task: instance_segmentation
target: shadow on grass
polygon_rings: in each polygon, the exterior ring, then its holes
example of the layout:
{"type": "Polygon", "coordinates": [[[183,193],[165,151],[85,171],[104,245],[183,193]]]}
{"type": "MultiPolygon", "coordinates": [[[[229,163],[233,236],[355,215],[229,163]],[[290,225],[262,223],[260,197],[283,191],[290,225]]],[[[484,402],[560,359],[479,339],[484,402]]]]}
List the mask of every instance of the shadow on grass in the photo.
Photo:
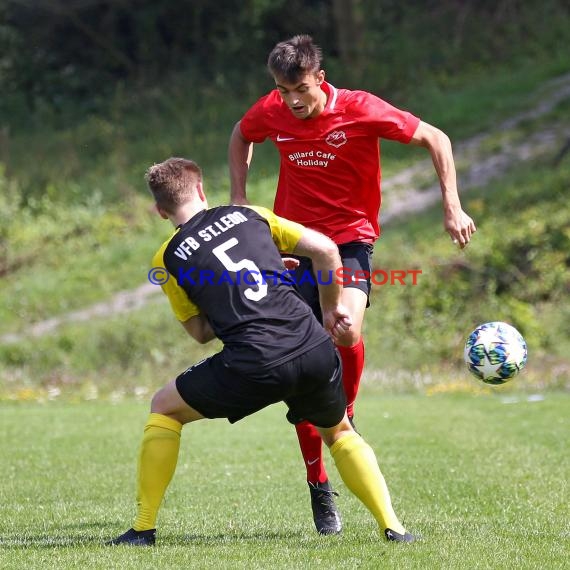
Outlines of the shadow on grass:
{"type": "MultiPolygon", "coordinates": [[[[307,535],[301,531],[255,531],[247,532],[243,531],[241,532],[221,533],[209,535],[205,534],[168,534],[164,536],[157,536],[157,545],[164,546],[177,546],[184,545],[207,546],[218,546],[222,544],[233,544],[264,541],[268,542],[295,541],[298,546],[302,547],[303,540],[307,535]]],[[[311,548],[315,545],[311,543],[311,548]]]]}
{"type": "MultiPolygon", "coordinates": [[[[106,546],[106,542],[116,537],[120,532],[101,532],[109,525],[104,523],[81,523],[77,524],[60,525],[58,534],[43,533],[39,534],[27,534],[8,536],[0,536],[0,549],[24,549],[28,548],[43,549],[84,546],[106,546]],[[94,530],[96,536],[76,535],[89,530],[94,530]],[[61,535],[61,529],[69,529],[71,535],[61,535]]],[[[201,546],[215,546],[264,541],[269,542],[294,541],[301,547],[306,534],[302,532],[254,531],[248,532],[219,533],[211,535],[191,534],[174,534],[170,533],[157,537],[157,546],[201,546]]],[[[314,547],[313,541],[307,541],[307,547],[314,547]]]]}
{"type": "Polygon", "coordinates": [[[85,545],[101,543],[100,537],[82,537],[53,535],[40,534],[42,535],[26,536],[0,537],[0,549],[7,549],[43,548],[47,549],[52,548],[73,547],[85,545]]]}
{"type": "Polygon", "coordinates": [[[109,527],[108,523],[102,522],[76,522],[78,523],[57,524],[57,533],[50,534],[49,532],[34,533],[25,531],[20,534],[9,534],[0,535],[0,548],[4,549],[9,548],[54,548],[93,544],[101,542],[102,531],[109,527]],[[85,536],[90,530],[94,536],[85,536]],[[64,536],[60,533],[69,531],[64,536]]]}

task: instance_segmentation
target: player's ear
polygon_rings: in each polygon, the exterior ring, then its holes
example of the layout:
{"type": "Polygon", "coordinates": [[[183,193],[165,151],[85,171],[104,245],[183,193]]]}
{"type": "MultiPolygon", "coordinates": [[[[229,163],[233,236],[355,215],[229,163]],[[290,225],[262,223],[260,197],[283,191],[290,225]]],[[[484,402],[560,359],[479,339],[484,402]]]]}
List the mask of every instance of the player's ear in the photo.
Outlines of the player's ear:
{"type": "Polygon", "coordinates": [[[168,219],[168,215],[166,213],[159,205],[155,203],[155,208],[160,217],[164,219],[168,219]]]}
{"type": "Polygon", "coordinates": [[[321,85],[324,82],[325,78],[325,71],[321,69],[316,74],[316,81],[317,85],[321,85]]]}
{"type": "Polygon", "coordinates": [[[201,200],[201,201],[206,202],[206,198],[204,190],[202,181],[198,181],[196,188],[197,188],[198,195],[201,200]]]}

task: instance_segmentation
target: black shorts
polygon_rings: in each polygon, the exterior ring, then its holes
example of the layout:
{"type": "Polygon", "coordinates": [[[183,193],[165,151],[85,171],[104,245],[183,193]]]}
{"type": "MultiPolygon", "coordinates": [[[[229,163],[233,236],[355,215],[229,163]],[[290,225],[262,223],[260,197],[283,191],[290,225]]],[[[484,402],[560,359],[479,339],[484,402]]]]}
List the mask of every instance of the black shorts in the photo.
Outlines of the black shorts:
{"type": "Polygon", "coordinates": [[[346,401],[342,381],[342,368],[339,356],[332,342],[328,340],[287,362],[263,371],[243,373],[230,368],[224,362],[221,352],[192,366],[176,378],[176,388],[185,402],[207,418],[226,418],[233,423],[274,403],[284,401],[289,408],[288,419],[294,424],[306,419],[318,427],[331,427],[337,425],[343,417],[346,409],[346,401]]]}
{"type": "MultiPolygon", "coordinates": [[[[373,250],[373,244],[356,242],[337,245],[342,262],[342,275],[333,278],[341,280],[344,288],[356,288],[362,290],[367,296],[367,307],[371,306],[369,301],[371,286],[370,276],[372,272],[371,265],[373,250]]],[[[319,277],[314,274],[311,260],[306,257],[286,255],[298,259],[300,263],[299,267],[291,271],[294,277],[297,289],[310,307],[318,320],[322,323],[322,315],[317,284],[321,278],[325,283],[329,276],[319,277]],[[312,278],[307,278],[310,274],[312,278]]]]}

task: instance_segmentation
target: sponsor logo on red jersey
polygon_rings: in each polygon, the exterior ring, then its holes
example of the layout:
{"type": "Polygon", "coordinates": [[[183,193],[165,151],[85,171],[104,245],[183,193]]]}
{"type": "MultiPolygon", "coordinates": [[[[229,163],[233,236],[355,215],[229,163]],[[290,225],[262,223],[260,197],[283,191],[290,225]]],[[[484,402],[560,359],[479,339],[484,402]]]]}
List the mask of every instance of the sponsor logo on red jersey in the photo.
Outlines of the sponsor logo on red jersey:
{"type": "Polygon", "coordinates": [[[347,138],[344,131],[332,131],[327,137],[325,142],[333,147],[337,148],[343,145],[347,142],[347,138]]]}

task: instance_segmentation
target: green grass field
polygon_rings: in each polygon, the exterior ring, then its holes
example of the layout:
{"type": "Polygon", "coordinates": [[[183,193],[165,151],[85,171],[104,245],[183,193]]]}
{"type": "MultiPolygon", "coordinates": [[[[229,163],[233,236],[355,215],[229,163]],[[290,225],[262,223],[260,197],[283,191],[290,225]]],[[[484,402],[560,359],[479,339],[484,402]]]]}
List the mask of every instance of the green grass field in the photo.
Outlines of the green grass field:
{"type": "Polygon", "coordinates": [[[140,435],[149,406],[141,401],[65,403],[1,403],[0,411],[2,470],[0,536],[0,568],[235,568],[251,569],[336,568],[502,568],[567,568],[570,539],[568,520],[569,424],[570,395],[548,391],[537,398],[500,389],[481,394],[387,395],[371,382],[361,391],[357,410],[359,429],[377,453],[398,513],[409,529],[422,535],[423,541],[412,545],[390,544],[380,539],[371,516],[345,489],[329,459],[330,477],[341,494],[337,501],[346,526],[341,536],[319,537],[313,529],[304,472],[293,429],[284,420],[284,406],[274,406],[231,427],[226,421],[201,422],[184,428],[179,466],[160,514],[157,546],[153,549],[102,546],[103,541],[129,528],[134,512],[134,472],[140,435]]]}

